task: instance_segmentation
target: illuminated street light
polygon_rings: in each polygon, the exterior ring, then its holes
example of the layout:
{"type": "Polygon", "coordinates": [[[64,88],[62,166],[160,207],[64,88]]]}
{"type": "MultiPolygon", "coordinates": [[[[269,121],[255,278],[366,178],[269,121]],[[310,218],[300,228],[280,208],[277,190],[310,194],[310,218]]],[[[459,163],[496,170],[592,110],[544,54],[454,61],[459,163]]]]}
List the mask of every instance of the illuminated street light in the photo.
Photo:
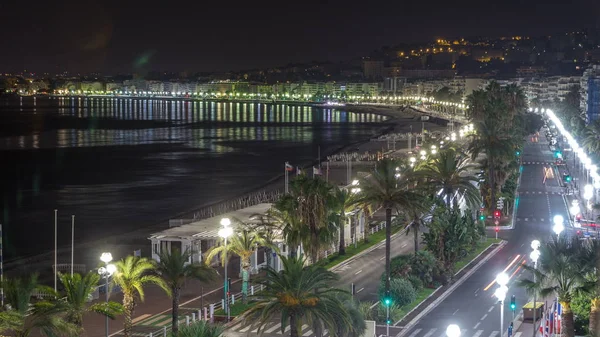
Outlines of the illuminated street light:
{"type": "Polygon", "coordinates": [[[461,333],[460,327],[458,325],[454,324],[451,324],[447,327],[446,332],[446,336],[449,337],[460,337],[461,333]]]}
{"type": "Polygon", "coordinates": [[[553,219],[554,224],[553,229],[553,231],[557,234],[557,238],[559,237],[561,232],[564,230],[564,226],[563,221],[564,223],[564,218],[560,215],[555,215],[553,219]]]}
{"type": "MultiPolygon", "coordinates": [[[[503,330],[504,308],[504,300],[505,300],[508,289],[505,285],[500,285],[496,290],[494,294],[497,298],[500,303],[500,331],[505,331],[503,330]]],[[[508,277],[509,276],[504,273],[502,273],[497,276],[496,281],[500,284],[499,280],[500,281],[504,281],[504,276],[506,276],[506,284],[508,281],[508,277]]]]}
{"type": "Polygon", "coordinates": [[[228,239],[233,233],[233,229],[234,228],[230,227],[231,222],[229,218],[222,218],[219,223],[224,227],[218,230],[218,235],[224,239],[224,252],[225,256],[224,271],[224,281],[225,309],[227,316],[227,323],[230,319],[229,294],[228,284],[227,267],[228,260],[227,257],[227,247],[228,239]]]}
{"type": "MultiPolygon", "coordinates": [[[[109,297],[109,278],[115,273],[117,269],[115,265],[109,263],[113,260],[111,252],[105,252],[101,254],[100,261],[104,262],[105,266],[98,269],[98,273],[100,276],[105,278],[105,293],[106,295],[105,300],[108,305],[109,297]]],[[[109,330],[108,315],[105,318],[105,336],[108,337],[109,335],[109,330]]]]}

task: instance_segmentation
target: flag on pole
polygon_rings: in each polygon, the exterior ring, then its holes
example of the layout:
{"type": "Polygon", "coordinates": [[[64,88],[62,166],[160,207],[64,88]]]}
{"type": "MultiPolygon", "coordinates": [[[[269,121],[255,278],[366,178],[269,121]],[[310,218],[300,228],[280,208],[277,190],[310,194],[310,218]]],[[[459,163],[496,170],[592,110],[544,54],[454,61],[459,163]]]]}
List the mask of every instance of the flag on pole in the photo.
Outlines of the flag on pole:
{"type": "Polygon", "coordinates": [[[540,336],[544,337],[545,336],[544,331],[546,323],[545,322],[545,315],[542,315],[539,330],[540,336]]]}
{"type": "Polygon", "coordinates": [[[549,333],[551,336],[554,332],[555,320],[554,322],[555,306],[556,302],[554,302],[552,308],[552,312],[551,312],[548,314],[549,318],[549,333]]]}
{"type": "Polygon", "coordinates": [[[322,174],[321,169],[317,168],[313,166],[313,175],[320,175],[322,174]]]}
{"type": "Polygon", "coordinates": [[[296,167],[296,175],[298,175],[302,174],[302,172],[300,168],[301,167],[296,167]]]}
{"type": "Polygon", "coordinates": [[[546,313],[545,322],[545,326],[544,337],[548,337],[550,336],[549,329],[549,323],[548,318],[546,313]]]}
{"type": "Polygon", "coordinates": [[[287,162],[285,164],[285,170],[288,171],[293,171],[293,166],[291,165],[287,162]]]}
{"type": "Polygon", "coordinates": [[[562,309],[561,303],[557,301],[557,307],[555,320],[557,325],[556,326],[556,332],[557,334],[561,334],[562,309]]]}

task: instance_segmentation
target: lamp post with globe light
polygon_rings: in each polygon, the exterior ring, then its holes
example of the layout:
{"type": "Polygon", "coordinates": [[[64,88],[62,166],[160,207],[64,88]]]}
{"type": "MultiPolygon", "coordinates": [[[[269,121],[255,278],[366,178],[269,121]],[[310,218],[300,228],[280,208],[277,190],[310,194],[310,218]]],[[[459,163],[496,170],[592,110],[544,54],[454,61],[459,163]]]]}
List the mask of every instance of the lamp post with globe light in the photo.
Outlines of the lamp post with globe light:
{"type": "Polygon", "coordinates": [[[501,334],[503,334],[504,306],[504,301],[506,297],[508,290],[507,286],[509,279],[508,275],[505,272],[498,274],[496,278],[496,283],[500,286],[496,290],[494,294],[500,302],[500,327],[501,334]]]}
{"type": "Polygon", "coordinates": [[[554,224],[553,229],[553,230],[557,236],[557,239],[560,238],[560,233],[564,230],[564,226],[563,221],[564,223],[564,217],[563,219],[562,215],[555,215],[553,219],[554,224]]]}
{"type": "MultiPolygon", "coordinates": [[[[531,243],[531,248],[534,250],[530,253],[530,257],[534,264],[533,282],[535,283],[536,279],[537,261],[540,255],[540,251],[538,250],[540,246],[540,241],[534,239],[531,243]]],[[[536,325],[537,303],[537,294],[534,290],[533,299],[533,336],[537,335],[536,334],[536,325]]]]}
{"type": "Polygon", "coordinates": [[[451,324],[447,327],[446,332],[446,336],[449,337],[460,337],[461,333],[460,327],[458,325],[454,324],[451,324]]]}
{"type": "Polygon", "coordinates": [[[572,205],[570,208],[571,215],[573,216],[573,224],[575,225],[577,221],[577,217],[579,214],[581,210],[577,200],[576,199],[572,201],[572,205]]]}
{"type": "Polygon", "coordinates": [[[233,229],[234,228],[230,227],[231,222],[229,218],[222,218],[220,223],[223,227],[218,232],[219,236],[224,239],[224,252],[225,256],[224,269],[224,283],[225,311],[227,315],[227,323],[230,319],[229,294],[229,287],[227,271],[228,258],[227,257],[227,245],[228,239],[233,233],[233,229]]]}
{"type": "MultiPolygon", "coordinates": [[[[101,255],[100,259],[106,266],[98,268],[98,273],[105,278],[105,285],[106,303],[108,303],[109,297],[109,278],[114,274],[116,270],[116,266],[109,263],[113,260],[111,252],[105,252],[101,255]]],[[[108,316],[105,316],[105,336],[108,337],[109,333],[108,316]]]]}
{"type": "Polygon", "coordinates": [[[587,217],[590,218],[590,213],[588,212],[592,209],[590,201],[593,197],[593,186],[589,184],[588,184],[584,186],[584,194],[583,196],[585,200],[586,198],[587,210],[587,217]]]}

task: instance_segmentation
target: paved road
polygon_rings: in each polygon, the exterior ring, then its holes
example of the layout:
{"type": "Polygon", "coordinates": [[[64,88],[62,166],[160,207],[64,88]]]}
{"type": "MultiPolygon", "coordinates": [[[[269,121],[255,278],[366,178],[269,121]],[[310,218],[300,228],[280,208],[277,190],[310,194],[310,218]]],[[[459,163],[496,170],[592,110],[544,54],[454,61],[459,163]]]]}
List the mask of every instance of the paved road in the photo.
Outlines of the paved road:
{"type": "Polygon", "coordinates": [[[514,230],[499,233],[509,241],[502,249],[434,309],[416,324],[400,334],[406,337],[445,337],[445,329],[450,324],[458,324],[463,331],[462,337],[495,337],[500,335],[500,306],[493,294],[497,286],[494,282],[495,276],[504,269],[511,278],[508,285],[509,289],[505,303],[504,322],[505,330],[512,319],[512,313],[508,307],[511,294],[516,296],[518,312],[523,304],[529,300],[524,290],[516,286],[514,281],[523,275],[522,263],[529,263],[530,243],[533,239],[544,240],[552,236],[551,225],[553,215],[560,214],[568,218],[566,204],[559,185],[556,176],[543,184],[544,167],[552,165],[553,157],[544,138],[540,137],[538,142],[527,141],[523,152],[521,184],[518,190],[520,196],[517,211],[517,217],[514,230]]]}

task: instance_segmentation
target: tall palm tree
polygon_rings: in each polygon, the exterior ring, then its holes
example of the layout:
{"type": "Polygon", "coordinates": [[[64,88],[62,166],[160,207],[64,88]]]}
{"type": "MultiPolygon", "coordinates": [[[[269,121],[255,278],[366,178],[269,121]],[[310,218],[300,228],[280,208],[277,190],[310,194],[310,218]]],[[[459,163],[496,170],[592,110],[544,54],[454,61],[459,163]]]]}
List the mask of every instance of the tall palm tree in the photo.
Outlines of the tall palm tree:
{"type": "Polygon", "coordinates": [[[476,128],[477,132],[473,135],[468,147],[473,161],[482,153],[486,154],[487,166],[487,180],[490,186],[490,206],[496,205],[496,196],[499,189],[496,168],[498,163],[510,160],[510,158],[514,158],[518,142],[513,134],[504,133],[502,129],[498,127],[499,120],[490,118],[476,124],[476,128]]]}
{"type": "Polygon", "coordinates": [[[345,225],[347,221],[347,214],[355,208],[354,199],[355,201],[355,195],[346,189],[339,188],[335,188],[331,200],[332,211],[330,215],[332,217],[331,221],[336,224],[339,229],[339,244],[338,255],[344,255],[346,246],[345,239],[345,225]]]}
{"type": "Polygon", "coordinates": [[[179,319],[179,313],[180,291],[187,278],[194,278],[204,282],[213,279],[216,275],[215,270],[203,264],[197,263],[190,263],[189,260],[192,254],[189,250],[182,252],[179,249],[175,248],[170,251],[172,252],[164,251],[160,252],[160,259],[156,266],[156,271],[170,290],[172,299],[172,331],[176,336],[179,329],[178,323],[179,319]]]}
{"type": "Polygon", "coordinates": [[[282,197],[276,205],[276,208],[282,210],[285,214],[287,225],[283,229],[284,235],[290,245],[300,243],[310,259],[311,264],[317,262],[323,249],[334,241],[338,229],[330,221],[331,192],[332,186],[320,177],[313,178],[309,178],[304,175],[300,175],[292,180],[290,184],[290,193],[282,197]]]}
{"type": "MultiPolygon", "coordinates": [[[[425,180],[425,184],[435,196],[441,191],[442,198],[448,207],[450,207],[452,198],[455,194],[463,196],[469,208],[475,209],[480,206],[481,200],[479,190],[476,186],[479,179],[474,175],[469,172],[475,169],[475,165],[470,163],[470,159],[465,154],[453,147],[441,149],[438,155],[431,159],[419,168],[415,173],[416,176],[425,180]]],[[[455,198],[456,203],[459,198],[455,198]]]]}
{"type": "Polygon", "coordinates": [[[253,323],[261,334],[269,321],[273,318],[279,317],[281,321],[281,332],[284,332],[289,323],[291,337],[299,337],[303,323],[311,326],[316,330],[327,328],[333,336],[340,334],[336,333],[341,329],[345,332],[356,331],[352,324],[352,319],[340,297],[345,291],[331,287],[339,278],[336,274],[314,264],[306,265],[303,257],[292,257],[288,258],[281,256],[283,270],[279,272],[272,268],[266,268],[266,276],[257,282],[265,286],[265,290],[254,296],[257,303],[243,315],[245,321],[253,323]]]}
{"type": "Polygon", "coordinates": [[[578,260],[585,262],[581,272],[585,277],[588,282],[586,291],[591,295],[590,304],[589,327],[589,332],[591,336],[600,336],[600,243],[596,240],[588,240],[583,246],[578,260]]]}
{"type": "Polygon", "coordinates": [[[595,153],[600,151],[600,123],[596,121],[590,124],[585,127],[583,143],[582,144],[585,149],[590,152],[595,153]]]}
{"type": "Polygon", "coordinates": [[[377,163],[377,166],[373,173],[359,180],[360,191],[357,197],[357,203],[369,203],[376,209],[381,208],[385,208],[386,228],[386,293],[389,293],[390,287],[391,232],[391,220],[392,212],[393,208],[417,207],[422,204],[422,196],[418,193],[406,188],[412,181],[411,174],[407,173],[398,177],[396,175],[396,168],[406,167],[406,163],[396,160],[385,158],[377,163]]]}
{"type": "Polygon", "coordinates": [[[65,290],[64,312],[66,321],[73,324],[82,330],[83,328],[83,316],[89,312],[94,312],[108,317],[112,320],[118,315],[123,313],[123,306],[119,303],[111,301],[107,302],[100,302],[90,305],[88,303],[91,296],[95,290],[101,278],[98,273],[91,271],[83,276],[77,273],[72,275],[68,274],[60,274],[59,279],[65,290]]]}
{"type": "Polygon", "coordinates": [[[574,337],[574,320],[573,313],[571,309],[571,302],[575,293],[586,290],[586,281],[582,271],[585,267],[585,261],[581,261],[581,244],[577,237],[570,240],[562,237],[540,246],[540,256],[537,270],[530,266],[524,266],[528,270],[535,274],[536,282],[525,278],[518,283],[531,293],[537,293],[543,297],[553,294],[557,296],[562,308],[561,331],[564,336],[569,337],[574,337]]]}
{"type": "Polygon", "coordinates": [[[17,337],[27,337],[35,330],[40,331],[42,335],[50,337],[59,336],[76,336],[81,332],[77,326],[62,319],[66,307],[62,301],[56,301],[52,302],[45,300],[39,301],[35,303],[29,303],[34,292],[40,292],[45,294],[54,299],[57,295],[52,288],[41,285],[38,281],[37,274],[33,274],[22,278],[5,279],[2,285],[4,291],[7,310],[0,312],[0,332],[7,332],[17,337]]]}
{"type": "Polygon", "coordinates": [[[191,324],[184,326],[177,332],[171,332],[168,337],[221,337],[224,331],[225,331],[225,327],[222,325],[211,324],[206,321],[202,320],[197,320],[191,324]]]}
{"type": "Polygon", "coordinates": [[[250,216],[254,220],[258,220],[259,222],[249,226],[256,234],[263,245],[265,250],[266,260],[268,266],[272,266],[272,261],[273,253],[278,254],[279,252],[278,243],[282,238],[282,233],[281,224],[271,217],[267,214],[257,214],[250,216]]]}
{"type": "Polygon", "coordinates": [[[302,234],[304,231],[304,227],[295,207],[296,201],[292,196],[288,194],[279,199],[267,213],[266,216],[272,223],[276,223],[280,225],[281,232],[289,250],[289,256],[296,256],[298,247],[302,244],[302,234]]]}
{"type": "Polygon", "coordinates": [[[150,284],[154,284],[160,287],[170,296],[171,292],[168,286],[162,278],[156,274],[156,264],[147,258],[132,256],[128,256],[115,264],[117,269],[113,277],[113,282],[122,289],[123,296],[124,318],[124,323],[123,336],[130,337],[133,324],[132,317],[137,304],[136,300],[144,301],[145,294],[144,287],[150,284]]]}
{"type": "MultiPolygon", "coordinates": [[[[250,229],[238,220],[234,219],[232,220],[241,225],[228,240],[227,246],[227,255],[231,253],[239,256],[241,261],[242,271],[243,275],[242,296],[243,303],[247,303],[248,289],[248,284],[250,276],[251,257],[259,246],[264,245],[270,245],[270,243],[263,241],[256,231],[250,229]]],[[[220,244],[211,248],[207,253],[206,260],[205,258],[206,263],[211,263],[216,256],[220,254],[222,263],[224,265],[225,259],[229,258],[225,253],[224,239],[220,244]]]]}

